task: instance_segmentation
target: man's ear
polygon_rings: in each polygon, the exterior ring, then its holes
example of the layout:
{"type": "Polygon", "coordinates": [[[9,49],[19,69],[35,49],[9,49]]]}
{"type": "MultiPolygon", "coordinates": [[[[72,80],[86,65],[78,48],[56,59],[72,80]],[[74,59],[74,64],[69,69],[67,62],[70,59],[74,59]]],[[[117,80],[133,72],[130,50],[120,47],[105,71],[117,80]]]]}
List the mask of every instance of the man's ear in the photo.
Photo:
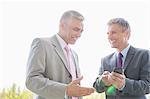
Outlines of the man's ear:
{"type": "Polygon", "coordinates": [[[129,40],[130,36],[130,32],[126,31],[124,32],[127,38],[125,39],[129,40]]]}
{"type": "Polygon", "coordinates": [[[130,37],[130,32],[126,32],[127,37],[128,41],[130,37]]]}
{"type": "Polygon", "coordinates": [[[128,41],[129,39],[131,34],[132,33],[128,32],[128,41]]]}
{"type": "Polygon", "coordinates": [[[59,26],[61,30],[64,28],[64,22],[62,21],[61,20],[59,26]]]}

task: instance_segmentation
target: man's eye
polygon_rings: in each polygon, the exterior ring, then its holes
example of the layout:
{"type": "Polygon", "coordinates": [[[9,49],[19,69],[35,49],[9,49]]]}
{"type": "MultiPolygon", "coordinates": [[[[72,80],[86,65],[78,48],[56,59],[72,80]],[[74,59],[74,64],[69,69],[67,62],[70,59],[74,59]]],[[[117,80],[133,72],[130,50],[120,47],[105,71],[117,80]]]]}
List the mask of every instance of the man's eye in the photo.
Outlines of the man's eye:
{"type": "Polygon", "coordinates": [[[78,28],[73,28],[73,30],[77,32],[81,31],[82,33],[82,30],[78,28]]]}

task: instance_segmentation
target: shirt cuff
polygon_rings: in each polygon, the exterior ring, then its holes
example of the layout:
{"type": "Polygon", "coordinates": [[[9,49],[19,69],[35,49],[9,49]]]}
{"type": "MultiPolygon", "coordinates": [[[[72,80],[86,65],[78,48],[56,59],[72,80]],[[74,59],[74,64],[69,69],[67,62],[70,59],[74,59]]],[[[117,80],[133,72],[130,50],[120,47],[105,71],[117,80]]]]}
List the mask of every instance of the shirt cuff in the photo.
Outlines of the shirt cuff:
{"type": "Polygon", "coordinates": [[[102,81],[102,77],[100,75],[98,78],[98,82],[101,86],[105,87],[106,86],[104,82],[102,81]]]}
{"type": "Polygon", "coordinates": [[[119,89],[117,90],[122,91],[124,89],[125,85],[125,84],[119,89]]]}
{"type": "Polygon", "coordinates": [[[64,99],[68,99],[68,96],[65,89],[65,94],[64,99]]]}

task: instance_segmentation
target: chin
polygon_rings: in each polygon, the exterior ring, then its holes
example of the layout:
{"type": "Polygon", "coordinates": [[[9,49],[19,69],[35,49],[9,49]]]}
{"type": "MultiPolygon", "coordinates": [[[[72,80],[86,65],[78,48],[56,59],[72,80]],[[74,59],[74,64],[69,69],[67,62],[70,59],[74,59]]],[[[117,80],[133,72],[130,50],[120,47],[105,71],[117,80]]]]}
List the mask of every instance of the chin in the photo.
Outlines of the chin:
{"type": "Polygon", "coordinates": [[[74,40],[69,43],[74,44],[77,42],[74,40]]]}
{"type": "Polygon", "coordinates": [[[116,46],[112,45],[111,46],[112,48],[116,48],[116,46]]]}
{"type": "Polygon", "coordinates": [[[74,42],[70,42],[71,45],[72,43],[72,45],[76,43],[74,42]]]}
{"type": "Polygon", "coordinates": [[[72,43],[74,46],[75,43],[76,42],[72,43]]]}

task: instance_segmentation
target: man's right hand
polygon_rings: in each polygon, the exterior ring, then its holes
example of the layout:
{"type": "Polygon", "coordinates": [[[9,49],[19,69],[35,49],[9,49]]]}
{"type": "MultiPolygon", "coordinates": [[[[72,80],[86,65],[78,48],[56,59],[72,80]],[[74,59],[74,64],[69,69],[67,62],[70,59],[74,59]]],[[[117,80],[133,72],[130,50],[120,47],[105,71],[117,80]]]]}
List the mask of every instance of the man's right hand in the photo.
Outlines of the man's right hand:
{"type": "Polygon", "coordinates": [[[112,81],[111,75],[110,77],[111,73],[108,71],[104,71],[102,75],[101,74],[101,79],[104,83],[106,86],[111,86],[112,84],[111,80],[112,81]]]}
{"type": "Polygon", "coordinates": [[[79,85],[81,80],[83,79],[83,76],[77,79],[72,81],[67,87],[66,92],[68,96],[78,97],[83,96],[89,95],[94,92],[94,88],[82,87],[79,85]]]}

